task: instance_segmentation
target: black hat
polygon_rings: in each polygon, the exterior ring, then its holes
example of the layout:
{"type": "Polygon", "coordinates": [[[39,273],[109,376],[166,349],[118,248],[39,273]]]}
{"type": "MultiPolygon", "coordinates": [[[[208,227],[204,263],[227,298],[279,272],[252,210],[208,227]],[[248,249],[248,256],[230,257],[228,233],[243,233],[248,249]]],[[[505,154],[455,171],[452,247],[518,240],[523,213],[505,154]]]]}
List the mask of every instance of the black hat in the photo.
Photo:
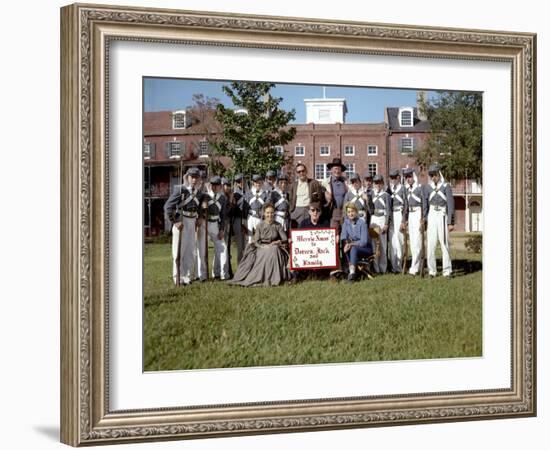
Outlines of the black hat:
{"type": "Polygon", "coordinates": [[[403,171],[403,176],[407,177],[408,176],[413,176],[414,172],[414,169],[410,168],[405,168],[403,171]]]}
{"type": "Polygon", "coordinates": [[[276,177],[277,176],[276,172],[272,170],[268,170],[266,173],[266,178],[276,177]]]}
{"type": "Polygon", "coordinates": [[[200,176],[200,172],[198,168],[194,167],[192,167],[188,169],[186,175],[195,177],[199,177],[200,176]]]}
{"type": "Polygon", "coordinates": [[[235,174],[234,180],[238,182],[239,181],[243,180],[244,177],[242,173],[239,173],[235,174]]]}
{"type": "Polygon", "coordinates": [[[342,171],[346,171],[346,168],[342,163],[340,158],[334,158],[332,162],[332,163],[327,164],[327,168],[330,170],[332,167],[339,166],[341,167],[342,171]]]}
{"type": "Polygon", "coordinates": [[[430,175],[433,174],[437,174],[440,172],[441,168],[440,168],[439,164],[436,163],[429,166],[428,172],[430,175]]]}
{"type": "Polygon", "coordinates": [[[222,181],[220,176],[214,176],[210,178],[210,184],[215,185],[221,185],[222,181]]]}
{"type": "Polygon", "coordinates": [[[397,169],[391,169],[389,173],[389,177],[398,177],[399,175],[399,170],[397,169]]]}
{"type": "Polygon", "coordinates": [[[255,182],[263,181],[263,177],[262,176],[258,174],[254,174],[253,176],[252,174],[252,181],[255,182]]]}
{"type": "Polygon", "coordinates": [[[376,182],[384,182],[384,179],[382,175],[381,174],[377,174],[373,177],[373,181],[376,182]]]}

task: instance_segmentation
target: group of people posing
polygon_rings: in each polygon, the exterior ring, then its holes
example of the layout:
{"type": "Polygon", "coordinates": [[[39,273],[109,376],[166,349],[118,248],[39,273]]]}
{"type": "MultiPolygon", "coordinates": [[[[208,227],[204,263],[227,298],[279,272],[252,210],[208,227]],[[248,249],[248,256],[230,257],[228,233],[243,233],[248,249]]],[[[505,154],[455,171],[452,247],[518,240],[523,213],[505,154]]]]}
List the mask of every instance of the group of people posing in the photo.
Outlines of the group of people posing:
{"type": "Polygon", "coordinates": [[[436,276],[436,247],[439,242],[442,255],[442,272],[444,277],[451,277],[452,269],[449,247],[449,232],[454,228],[454,202],[451,187],[444,179],[437,163],[429,167],[429,183],[420,185],[414,169],[391,170],[387,186],[382,175],[365,175],[362,181],[357,173],[345,178],[346,168],[337,157],[328,166],[331,176],[322,182],[308,177],[307,167],[300,163],[295,166],[295,177],[291,182],[287,174],[268,171],[265,177],[253,174],[250,187],[242,174],[236,174],[233,183],[224,177],[214,176],[207,182],[196,167],[187,171],[183,184],[176,186],[165,205],[165,212],[172,224],[173,281],[177,285],[186,285],[195,280],[203,281],[207,279],[208,240],[212,240],[214,252],[211,276],[241,286],[274,285],[298,280],[297,272],[292,272],[288,266],[288,230],[294,228],[335,228],[340,248],[342,264],[347,273],[347,283],[357,280],[357,264],[362,260],[372,258],[375,273],[403,272],[405,248],[410,246],[411,263],[407,273],[414,276],[419,274],[424,248],[424,234],[427,230],[427,268],[430,276],[436,276]],[[238,264],[235,273],[231,272],[231,242],[235,243],[238,264]],[[408,246],[405,239],[405,232],[408,237],[408,246]]]}

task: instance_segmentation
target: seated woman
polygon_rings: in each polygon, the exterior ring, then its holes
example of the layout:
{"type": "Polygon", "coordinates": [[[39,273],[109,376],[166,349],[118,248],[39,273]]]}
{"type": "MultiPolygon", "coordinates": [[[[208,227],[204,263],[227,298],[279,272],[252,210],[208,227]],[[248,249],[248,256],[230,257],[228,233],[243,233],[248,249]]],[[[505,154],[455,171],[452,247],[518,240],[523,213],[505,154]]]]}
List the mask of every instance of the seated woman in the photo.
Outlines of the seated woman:
{"type": "Polygon", "coordinates": [[[358,210],[354,203],[350,202],[345,205],[346,217],[343,224],[340,239],[343,246],[343,250],[349,265],[349,273],[347,282],[351,283],[356,280],[356,268],[358,260],[362,258],[368,257],[373,254],[372,246],[369,237],[368,228],[364,219],[359,217],[358,210]]]}
{"type": "Polygon", "coordinates": [[[280,224],[275,222],[275,209],[273,205],[269,203],[264,206],[264,220],[260,222],[255,229],[252,242],[247,246],[233,278],[229,283],[244,286],[255,286],[259,285],[270,286],[276,286],[290,279],[290,274],[287,267],[288,263],[288,254],[283,247],[287,242],[287,236],[280,224]]]}

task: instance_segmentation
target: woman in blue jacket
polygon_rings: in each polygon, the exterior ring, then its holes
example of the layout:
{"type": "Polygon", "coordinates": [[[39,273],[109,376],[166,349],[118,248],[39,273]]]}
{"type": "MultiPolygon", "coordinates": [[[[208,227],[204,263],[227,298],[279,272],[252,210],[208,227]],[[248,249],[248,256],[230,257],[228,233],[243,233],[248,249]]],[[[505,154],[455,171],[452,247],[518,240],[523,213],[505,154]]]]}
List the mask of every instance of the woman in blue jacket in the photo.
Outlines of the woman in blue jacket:
{"type": "Polygon", "coordinates": [[[361,259],[368,257],[373,254],[373,251],[368,232],[368,227],[364,219],[359,216],[357,207],[354,203],[350,202],[345,205],[346,217],[343,224],[340,239],[345,254],[349,264],[349,274],[346,282],[352,283],[357,279],[356,271],[357,262],[361,259]]]}

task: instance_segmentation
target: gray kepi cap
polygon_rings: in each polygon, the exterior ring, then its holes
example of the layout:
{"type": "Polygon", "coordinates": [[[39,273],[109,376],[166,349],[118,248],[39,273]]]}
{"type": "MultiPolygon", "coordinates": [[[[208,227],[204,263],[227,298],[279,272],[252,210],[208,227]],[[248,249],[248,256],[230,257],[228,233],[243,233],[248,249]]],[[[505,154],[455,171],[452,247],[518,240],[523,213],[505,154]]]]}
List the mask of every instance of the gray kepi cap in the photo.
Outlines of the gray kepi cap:
{"type": "Polygon", "coordinates": [[[430,164],[428,171],[429,175],[435,174],[439,174],[439,173],[441,169],[439,165],[440,164],[435,163],[431,165],[430,164]]]}
{"type": "Polygon", "coordinates": [[[355,173],[349,176],[349,181],[352,182],[357,181],[361,181],[360,178],[359,174],[355,173]]]}
{"type": "Polygon", "coordinates": [[[200,176],[200,172],[198,168],[194,167],[192,167],[188,169],[186,174],[187,176],[198,177],[200,176]]]}
{"type": "Polygon", "coordinates": [[[263,181],[263,177],[262,176],[258,174],[254,174],[253,176],[252,174],[252,181],[255,182],[259,182],[263,181]]]}
{"type": "Polygon", "coordinates": [[[373,178],[373,180],[375,183],[378,182],[384,182],[384,177],[380,174],[376,174],[373,178]]]}
{"type": "Polygon", "coordinates": [[[221,177],[216,175],[210,178],[210,184],[213,185],[221,185],[222,182],[221,177]]]}
{"type": "Polygon", "coordinates": [[[391,169],[389,173],[389,177],[399,177],[399,170],[397,169],[391,169]]]}
{"type": "Polygon", "coordinates": [[[413,176],[414,174],[414,169],[412,168],[405,168],[403,171],[403,175],[404,177],[413,176]]]}

